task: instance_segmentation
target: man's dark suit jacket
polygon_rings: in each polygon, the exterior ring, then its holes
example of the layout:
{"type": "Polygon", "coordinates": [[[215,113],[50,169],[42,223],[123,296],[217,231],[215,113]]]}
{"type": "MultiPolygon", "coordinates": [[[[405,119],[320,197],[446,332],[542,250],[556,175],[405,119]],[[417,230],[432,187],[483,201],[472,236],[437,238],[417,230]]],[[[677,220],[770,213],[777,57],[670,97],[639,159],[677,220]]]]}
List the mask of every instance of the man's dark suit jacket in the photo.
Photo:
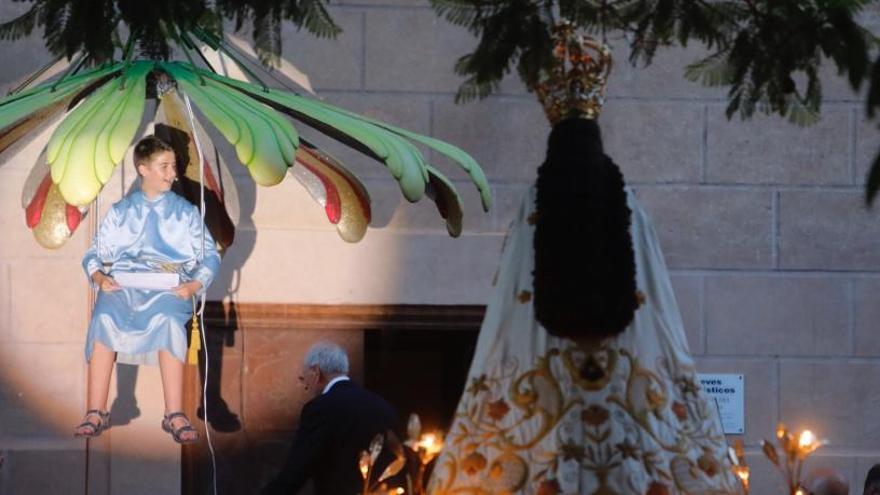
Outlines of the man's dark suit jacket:
{"type": "Polygon", "coordinates": [[[309,401],[303,408],[298,429],[286,462],[279,476],[264,490],[263,494],[276,494],[295,495],[309,478],[314,480],[316,495],[356,495],[361,493],[363,481],[358,466],[360,452],[368,449],[370,443],[377,433],[384,433],[395,426],[396,416],[393,407],[381,397],[347,380],[335,383],[328,392],[309,401]]]}

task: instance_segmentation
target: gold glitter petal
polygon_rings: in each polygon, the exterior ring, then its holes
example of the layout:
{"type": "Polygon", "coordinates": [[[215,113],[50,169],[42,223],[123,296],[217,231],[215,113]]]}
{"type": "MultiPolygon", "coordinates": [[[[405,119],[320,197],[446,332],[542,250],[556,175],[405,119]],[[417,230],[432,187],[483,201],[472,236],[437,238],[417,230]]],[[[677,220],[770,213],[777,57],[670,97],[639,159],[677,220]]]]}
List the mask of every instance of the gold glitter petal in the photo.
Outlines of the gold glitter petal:
{"type": "Polygon", "coordinates": [[[68,229],[66,214],[66,203],[61,195],[57,185],[53,183],[49,188],[39,223],[33,228],[33,234],[36,241],[43,247],[49,249],[57,249],[64,245],[71,235],[71,231],[68,229]]]}

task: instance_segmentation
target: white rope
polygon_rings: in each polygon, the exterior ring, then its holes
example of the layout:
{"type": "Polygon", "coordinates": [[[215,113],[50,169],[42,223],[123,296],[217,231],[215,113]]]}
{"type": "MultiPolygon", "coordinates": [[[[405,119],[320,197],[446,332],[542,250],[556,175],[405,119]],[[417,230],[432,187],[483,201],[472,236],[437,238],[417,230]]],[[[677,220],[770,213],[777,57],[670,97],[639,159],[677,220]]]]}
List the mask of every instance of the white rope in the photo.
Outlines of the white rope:
{"type": "MultiPolygon", "coordinates": [[[[92,215],[88,219],[90,237],[94,236],[97,251],[100,261],[100,223],[98,219],[100,212],[100,190],[96,197],[91,210],[92,215]]],[[[84,495],[90,494],[90,484],[91,438],[86,437],[85,449],[84,495]]],[[[101,289],[92,290],[90,279],[88,288],[89,294],[89,302],[87,315],[88,326],[93,314],[97,298],[97,292],[101,289]]],[[[89,409],[88,398],[90,384],[87,383],[86,390],[86,409],[89,409]]]]}
{"type": "MultiPolygon", "coordinates": [[[[204,369],[204,377],[202,404],[206,436],[212,463],[212,486],[214,495],[217,495],[217,478],[216,459],[211,437],[208,419],[207,394],[209,374],[209,365],[208,350],[206,338],[206,328],[204,322],[204,311],[206,303],[206,297],[207,287],[203,287],[203,291],[200,297],[200,305],[197,313],[200,324],[202,347],[205,356],[204,369]]],[[[195,123],[194,115],[192,110],[190,101],[187,94],[181,90],[183,95],[193,139],[196,147],[199,163],[200,191],[201,233],[201,250],[199,254],[199,264],[203,263],[206,242],[205,229],[205,199],[204,156],[195,123]]]]}
{"type": "MultiPolygon", "coordinates": [[[[101,223],[99,218],[101,214],[101,195],[99,190],[99,192],[95,199],[95,206],[93,218],[91,220],[94,225],[95,236],[96,252],[98,260],[101,265],[99,269],[103,271],[103,267],[100,229],[101,223]]],[[[93,307],[96,300],[97,291],[93,291],[93,307]]]]}

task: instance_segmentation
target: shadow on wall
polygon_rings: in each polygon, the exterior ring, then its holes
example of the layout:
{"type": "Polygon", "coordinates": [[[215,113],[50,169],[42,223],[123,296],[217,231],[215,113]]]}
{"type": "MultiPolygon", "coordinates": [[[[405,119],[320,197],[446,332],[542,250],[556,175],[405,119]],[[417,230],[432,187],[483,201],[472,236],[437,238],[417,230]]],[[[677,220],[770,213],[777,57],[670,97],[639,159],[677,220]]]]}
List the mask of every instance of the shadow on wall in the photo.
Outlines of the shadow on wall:
{"type": "MultiPolygon", "coordinates": [[[[224,376],[240,376],[244,373],[242,360],[234,361],[230,365],[225,359],[224,349],[233,349],[244,344],[243,328],[238,323],[237,301],[243,266],[253,253],[256,242],[256,232],[253,219],[257,196],[256,184],[249,174],[230,172],[229,167],[218,167],[221,173],[217,181],[224,192],[232,190],[238,204],[232,205],[237,211],[229,211],[235,226],[234,243],[223,251],[220,271],[213,282],[209,291],[209,299],[228,301],[224,326],[209,325],[204,329],[205,345],[199,356],[199,370],[202,389],[206,391],[204,404],[199,406],[197,413],[198,418],[204,420],[206,406],[209,424],[218,432],[233,432],[241,429],[241,403],[235,413],[221,395],[224,376]]],[[[227,162],[238,168],[236,154],[227,141],[211,128],[206,128],[215,147],[215,160],[219,163],[222,157],[228,157],[227,162]]]]}

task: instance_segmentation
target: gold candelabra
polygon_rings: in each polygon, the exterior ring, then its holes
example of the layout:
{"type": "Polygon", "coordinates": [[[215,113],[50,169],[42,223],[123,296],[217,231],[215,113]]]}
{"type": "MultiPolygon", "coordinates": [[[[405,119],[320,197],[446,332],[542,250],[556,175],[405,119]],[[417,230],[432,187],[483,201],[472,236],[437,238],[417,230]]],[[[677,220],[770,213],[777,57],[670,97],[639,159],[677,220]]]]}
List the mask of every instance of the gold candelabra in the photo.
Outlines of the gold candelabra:
{"type": "MultiPolygon", "coordinates": [[[[776,431],[776,447],[768,440],[762,441],[762,451],[767,459],[771,461],[780,473],[785,483],[789,495],[806,495],[806,491],[802,484],[801,475],[804,462],[808,457],[822,446],[828,443],[826,439],[820,440],[809,430],[803,430],[796,433],[789,430],[783,423],[778,423],[776,431]]],[[[745,493],[749,493],[749,468],[745,460],[743,445],[741,440],[737,440],[731,450],[732,469],[742,485],[745,493]]]]}
{"type": "Polygon", "coordinates": [[[745,494],[749,494],[749,484],[750,470],[745,458],[744,445],[742,439],[738,439],[734,442],[734,446],[730,452],[730,458],[733,466],[732,469],[743,488],[745,494]]]}
{"type": "MultiPolygon", "coordinates": [[[[399,442],[389,442],[396,457],[385,468],[375,483],[371,483],[372,474],[379,456],[385,444],[385,435],[377,434],[372,441],[368,449],[361,452],[358,463],[363,482],[363,488],[362,495],[401,495],[405,493],[403,488],[386,486],[385,481],[399,473],[406,466],[406,459],[399,447],[399,442]]],[[[394,438],[393,433],[389,433],[389,438],[394,438]]]]}
{"type": "Polygon", "coordinates": [[[442,432],[434,432],[422,433],[420,419],[417,414],[411,414],[408,421],[407,430],[407,440],[401,444],[392,431],[386,436],[379,434],[374,438],[368,449],[361,452],[358,462],[359,469],[363,480],[363,486],[362,495],[401,495],[408,493],[415,495],[425,495],[424,477],[427,467],[439,454],[443,447],[442,432]],[[375,482],[370,481],[381,451],[387,445],[394,455],[394,458],[383,471],[375,482]],[[402,471],[409,464],[415,464],[408,469],[406,480],[407,488],[399,487],[390,487],[386,485],[387,481],[402,471]],[[405,455],[404,448],[410,451],[410,456],[405,455]],[[414,459],[413,463],[408,463],[408,457],[414,459]]]}
{"type": "Polygon", "coordinates": [[[424,484],[424,477],[428,466],[439,454],[443,447],[442,432],[435,432],[423,433],[419,416],[413,412],[408,419],[407,432],[408,438],[404,445],[412,451],[418,461],[414,474],[408,478],[410,493],[417,495],[425,495],[426,491],[424,484]]]}
{"type": "Polygon", "coordinates": [[[762,449],[764,454],[778,469],[787,485],[790,495],[804,495],[805,491],[802,486],[801,479],[801,472],[805,459],[828,441],[818,440],[810,430],[804,430],[796,434],[788,430],[783,423],[779,423],[776,430],[777,443],[782,452],[782,457],[775,446],[765,439],[762,443],[762,449]]]}

